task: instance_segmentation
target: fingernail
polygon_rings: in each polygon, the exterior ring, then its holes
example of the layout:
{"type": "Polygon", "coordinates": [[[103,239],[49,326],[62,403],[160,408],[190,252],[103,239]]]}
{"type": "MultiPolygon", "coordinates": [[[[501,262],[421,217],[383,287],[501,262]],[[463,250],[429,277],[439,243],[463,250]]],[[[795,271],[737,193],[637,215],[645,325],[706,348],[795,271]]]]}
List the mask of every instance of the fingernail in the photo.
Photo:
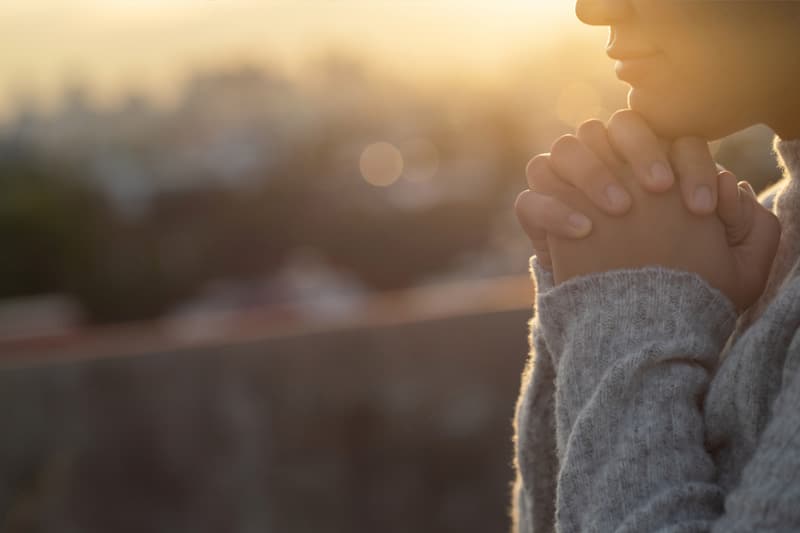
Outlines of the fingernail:
{"type": "Polygon", "coordinates": [[[649,179],[651,184],[658,187],[666,187],[671,186],[674,181],[674,176],[670,168],[665,163],[658,161],[652,165],[649,179]]]}
{"type": "Polygon", "coordinates": [[[712,196],[710,188],[707,186],[703,185],[698,187],[695,191],[693,198],[693,202],[695,209],[703,211],[710,211],[712,208],[712,196]]]}
{"type": "Polygon", "coordinates": [[[609,184],[604,191],[611,208],[626,207],[629,201],[629,196],[627,192],[616,184],[609,184]]]}
{"type": "Polygon", "coordinates": [[[746,181],[741,182],[743,183],[749,193],[755,198],[757,198],[757,195],[750,183],[746,181]]]}
{"type": "Polygon", "coordinates": [[[573,213],[568,216],[568,222],[571,228],[577,232],[581,234],[588,230],[590,228],[591,224],[590,220],[585,216],[581,214],[577,213],[573,213]]]}

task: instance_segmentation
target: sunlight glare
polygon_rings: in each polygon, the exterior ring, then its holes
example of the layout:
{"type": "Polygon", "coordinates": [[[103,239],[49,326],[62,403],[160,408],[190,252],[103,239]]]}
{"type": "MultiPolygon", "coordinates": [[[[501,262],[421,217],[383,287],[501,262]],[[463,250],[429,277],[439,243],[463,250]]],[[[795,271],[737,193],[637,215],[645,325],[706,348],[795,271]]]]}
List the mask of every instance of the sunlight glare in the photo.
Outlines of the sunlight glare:
{"type": "Polygon", "coordinates": [[[106,0],[98,3],[98,8],[107,11],[115,11],[124,14],[134,14],[149,11],[154,11],[161,15],[166,14],[171,11],[180,10],[185,11],[189,9],[198,7],[197,3],[190,0],[106,0]]]}
{"type": "Polygon", "coordinates": [[[401,150],[404,158],[405,166],[404,178],[413,181],[427,181],[434,177],[438,170],[439,166],[439,153],[437,147],[429,140],[422,138],[418,138],[407,141],[401,145],[401,150]]]}
{"type": "MultiPolygon", "coordinates": [[[[29,0],[8,3],[0,20],[0,31],[13,45],[0,48],[0,86],[11,87],[21,82],[37,87],[46,105],[56,105],[63,84],[64,72],[78,69],[99,96],[108,101],[123,95],[133,81],[136,88],[166,101],[173,97],[187,69],[244,60],[275,65],[297,73],[321,51],[342,51],[413,83],[463,78],[472,84],[501,82],[521,59],[579,27],[570,4],[552,0],[504,0],[495,3],[472,0],[438,0],[434,2],[375,2],[362,0],[112,0],[29,0]]],[[[14,105],[9,91],[0,91],[0,109],[14,105]]]]}
{"type": "Polygon", "coordinates": [[[592,118],[598,118],[606,120],[608,112],[602,106],[601,96],[598,91],[588,84],[584,82],[574,82],[563,88],[558,97],[556,105],[556,112],[559,119],[569,126],[576,127],[585,120],[592,118]]]}

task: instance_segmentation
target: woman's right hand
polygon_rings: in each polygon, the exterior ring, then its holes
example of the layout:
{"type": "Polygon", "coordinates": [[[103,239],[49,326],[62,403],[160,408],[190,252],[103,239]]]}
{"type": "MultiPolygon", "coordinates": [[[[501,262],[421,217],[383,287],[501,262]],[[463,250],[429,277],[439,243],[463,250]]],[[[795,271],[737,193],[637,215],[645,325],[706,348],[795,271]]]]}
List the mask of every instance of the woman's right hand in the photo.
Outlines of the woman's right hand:
{"type": "Polygon", "coordinates": [[[540,263],[546,268],[552,268],[547,242],[547,233],[569,239],[580,239],[591,234],[591,221],[585,214],[574,211],[548,193],[566,185],[578,189],[600,210],[612,216],[623,216],[631,208],[631,196],[625,185],[609,170],[623,163],[630,165],[638,182],[647,192],[660,193],[670,190],[676,180],[673,164],[678,163],[673,156],[677,147],[682,155],[679,162],[682,168],[680,184],[683,201],[690,212],[700,215],[713,213],[717,206],[717,181],[708,181],[706,172],[692,172],[692,167],[701,168],[705,161],[685,156],[693,150],[686,150],[686,144],[702,142],[696,138],[683,138],[672,143],[658,138],[639,113],[626,109],[614,113],[607,126],[598,120],[590,120],[581,124],[574,135],[564,135],[555,141],[549,154],[539,154],[528,163],[526,172],[529,188],[518,196],[515,205],[517,216],[533,245],[540,263]]]}

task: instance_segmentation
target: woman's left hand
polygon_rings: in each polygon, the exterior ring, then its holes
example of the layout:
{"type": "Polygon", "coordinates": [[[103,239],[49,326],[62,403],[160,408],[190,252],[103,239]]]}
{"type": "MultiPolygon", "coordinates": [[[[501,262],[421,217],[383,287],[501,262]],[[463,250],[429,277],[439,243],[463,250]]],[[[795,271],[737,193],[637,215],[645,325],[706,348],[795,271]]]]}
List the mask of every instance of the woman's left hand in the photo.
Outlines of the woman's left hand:
{"type": "MultiPolygon", "coordinates": [[[[591,233],[592,220],[586,217],[589,213],[575,212],[547,192],[547,183],[540,181],[544,175],[541,168],[551,166],[560,179],[582,192],[596,208],[608,215],[624,216],[631,207],[631,197],[626,183],[610,170],[625,160],[630,165],[639,185],[648,192],[661,193],[671,190],[675,180],[669,156],[669,143],[656,135],[640,114],[628,109],[615,112],[606,125],[595,119],[586,121],[580,125],[574,135],[564,135],[554,142],[549,153],[533,157],[526,170],[529,190],[520,194],[515,205],[542,266],[551,270],[549,251],[546,242],[548,234],[579,240],[591,233]]],[[[714,176],[693,173],[680,181],[679,185],[688,210],[699,215],[713,213],[717,202],[717,184],[714,176]]]]}
{"type": "MultiPolygon", "coordinates": [[[[687,209],[681,191],[675,189],[659,194],[651,194],[639,185],[635,171],[628,162],[611,161],[607,163],[618,180],[623,183],[633,198],[630,210],[625,216],[610,216],[597,208],[587,196],[558,176],[548,154],[538,157],[544,163],[536,169],[536,182],[540,190],[589,217],[593,223],[592,234],[580,240],[564,239],[548,234],[547,241],[555,282],[559,283],[577,276],[603,271],[656,265],[696,273],[728,296],[740,310],[749,307],[763,290],[779,242],[780,228],[777,219],[771,212],[761,206],[743,184],[740,188],[730,173],[719,173],[704,140],[697,138],[682,138],[673,143],[670,150],[670,159],[678,179],[705,182],[713,181],[719,192],[719,206],[715,213],[698,216],[687,209]]],[[[525,209],[517,209],[522,225],[526,228],[525,209]]]]}

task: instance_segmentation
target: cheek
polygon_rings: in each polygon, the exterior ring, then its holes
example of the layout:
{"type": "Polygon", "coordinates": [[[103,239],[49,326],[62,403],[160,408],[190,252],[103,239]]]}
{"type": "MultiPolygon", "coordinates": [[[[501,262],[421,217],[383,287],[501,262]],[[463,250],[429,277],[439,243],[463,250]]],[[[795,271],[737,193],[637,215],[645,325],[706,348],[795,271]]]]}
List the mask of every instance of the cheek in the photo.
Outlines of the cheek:
{"type": "Polygon", "coordinates": [[[689,50],[682,50],[681,53],[673,53],[663,68],[644,83],[634,86],[629,93],[629,106],[643,115],[657,132],[664,137],[673,138],[689,135],[696,135],[711,139],[716,139],[746,127],[746,109],[741,105],[740,88],[736,80],[730,80],[730,65],[709,54],[694,54],[689,50]]]}
{"type": "MultiPolygon", "coordinates": [[[[788,23],[777,23],[775,15],[767,21],[763,6],[754,6],[747,2],[730,3],[706,2],[676,2],[656,0],[641,0],[651,6],[671,6],[670,10],[660,12],[661,17],[649,16],[643,23],[643,32],[664,51],[665,61],[659,71],[634,86],[629,95],[629,106],[647,118],[659,133],[672,138],[685,135],[699,135],[711,139],[722,137],[759,122],[764,122],[773,112],[777,95],[788,92],[782,86],[786,77],[786,42],[798,42],[795,28],[782,30],[788,23]],[[777,65],[781,60],[784,64],[783,69],[777,65]]],[[[796,5],[792,8],[800,13],[796,5]]]]}
{"type": "Polygon", "coordinates": [[[637,4],[641,34],[664,52],[663,60],[648,74],[632,81],[632,88],[629,94],[629,106],[643,115],[657,132],[671,138],[687,135],[709,135],[731,127],[717,109],[730,107],[735,99],[732,90],[735,84],[725,84],[720,81],[732,67],[729,55],[731,43],[728,26],[720,23],[718,3],[696,2],[679,2],[671,0],[639,0],[637,4]]]}

